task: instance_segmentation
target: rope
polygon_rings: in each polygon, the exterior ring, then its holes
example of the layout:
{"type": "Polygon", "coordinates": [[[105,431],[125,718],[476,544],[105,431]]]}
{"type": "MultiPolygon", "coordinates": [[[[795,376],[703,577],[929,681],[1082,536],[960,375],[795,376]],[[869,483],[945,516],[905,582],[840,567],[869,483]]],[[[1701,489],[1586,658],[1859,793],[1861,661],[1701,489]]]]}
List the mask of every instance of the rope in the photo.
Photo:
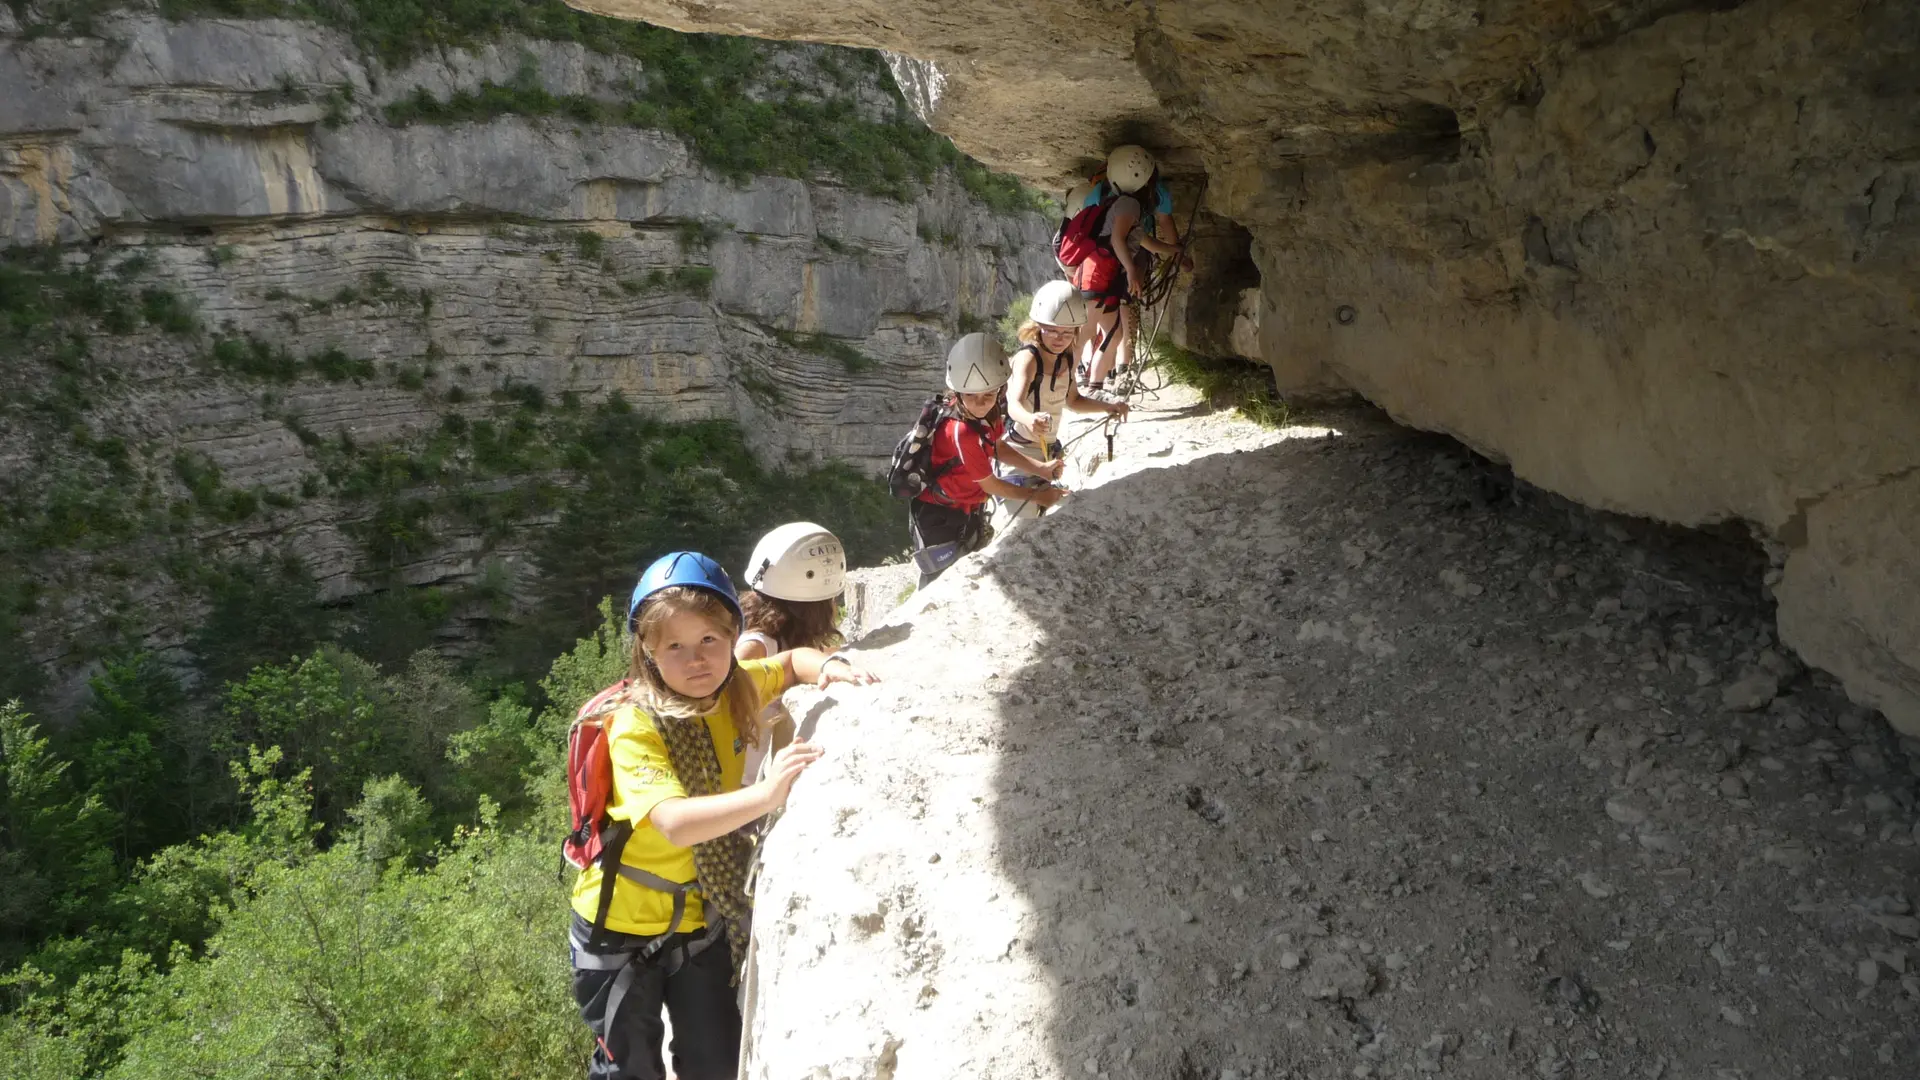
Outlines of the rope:
{"type": "MultiPolygon", "coordinates": [[[[1151,388],[1144,385],[1147,374],[1158,374],[1157,369],[1162,359],[1157,346],[1171,296],[1181,270],[1182,255],[1156,260],[1147,284],[1139,298],[1126,301],[1134,329],[1133,358],[1121,390],[1121,400],[1130,406],[1133,396],[1141,390],[1154,395],[1167,386],[1170,380],[1161,376],[1151,388]],[[1154,327],[1150,335],[1143,335],[1145,310],[1154,311],[1154,327]]],[[[1203,176],[1202,186],[1190,211],[1186,229],[1175,238],[1182,245],[1190,239],[1211,178],[1203,176]]],[[[1091,428],[1076,437],[1075,442],[1096,430],[1101,430],[1107,438],[1109,463],[1113,457],[1113,441],[1121,420],[1110,414],[1097,429],[1091,428]]]]}

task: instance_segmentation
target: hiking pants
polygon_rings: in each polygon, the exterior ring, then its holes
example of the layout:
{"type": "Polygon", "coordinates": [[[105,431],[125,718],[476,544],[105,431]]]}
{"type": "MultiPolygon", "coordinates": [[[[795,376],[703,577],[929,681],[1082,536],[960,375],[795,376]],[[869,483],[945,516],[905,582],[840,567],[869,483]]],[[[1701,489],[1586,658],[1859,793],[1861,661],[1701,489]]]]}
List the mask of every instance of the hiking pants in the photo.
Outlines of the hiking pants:
{"type": "Polygon", "coordinates": [[[661,1044],[664,1032],[661,1011],[663,1003],[674,1025],[673,1045],[667,1049],[679,1080],[733,1080],[737,1072],[741,1035],[741,1018],[731,980],[730,946],[724,933],[703,950],[688,955],[688,948],[705,936],[705,930],[672,934],[666,949],[643,968],[627,961],[652,938],[605,930],[600,943],[588,944],[591,925],[576,914],[571,928],[572,990],[581,1015],[597,1040],[588,1072],[589,1080],[662,1080],[665,1075],[661,1044]]]}
{"type": "Polygon", "coordinates": [[[921,571],[919,587],[925,588],[959,557],[980,549],[991,538],[987,528],[986,503],[970,511],[947,505],[916,499],[908,503],[910,535],[916,554],[916,561],[921,571]]]}

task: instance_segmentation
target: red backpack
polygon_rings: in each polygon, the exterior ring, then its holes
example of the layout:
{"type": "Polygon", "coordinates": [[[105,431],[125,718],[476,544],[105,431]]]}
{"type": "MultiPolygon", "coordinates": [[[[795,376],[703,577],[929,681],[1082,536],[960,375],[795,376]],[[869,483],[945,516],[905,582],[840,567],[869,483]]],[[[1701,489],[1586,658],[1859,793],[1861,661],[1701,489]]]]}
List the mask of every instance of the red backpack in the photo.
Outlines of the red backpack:
{"type": "Polygon", "coordinates": [[[600,692],[580,707],[570,727],[568,736],[567,775],[572,826],[563,843],[563,855],[578,870],[599,864],[607,847],[607,834],[610,824],[606,814],[612,791],[612,772],[606,723],[613,711],[608,703],[628,689],[630,680],[622,680],[600,692]]]}
{"type": "MultiPolygon", "coordinates": [[[[698,882],[677,883],[622,862],[622,853],[633,832],[632,822],[611,820],[607,814],[613,787],[613,774],[607,725],[632,681],[622,680],[595,695],[579,708],[568,734],[567,773],[571,828],[562,844],[566,861],[581,871],[596,865],[603,871],[591,936],[598,939],[604,930],[618,878],[624,877],[640,885],[671,894],[675,898],[669,929],[636,954],[643,964],[658,954],[683,921],[687,894],[698,890],[698,882]]],[[[715,922],[708,932],[708,942],[722,924],[715,922]]]]}
{"type": "Polygon", "coordinates": [[[1112,187],[1102,182],[1100,186],[1101,196],[1094,205],[1081,208],[1061,225],[1056,243],[1056,258],[1070,282],[1078,289],[1089,292],[1104,292],[1122,269],[1109,240],[1098,235],[1106,214],[1115,197],[1112,187]]]}

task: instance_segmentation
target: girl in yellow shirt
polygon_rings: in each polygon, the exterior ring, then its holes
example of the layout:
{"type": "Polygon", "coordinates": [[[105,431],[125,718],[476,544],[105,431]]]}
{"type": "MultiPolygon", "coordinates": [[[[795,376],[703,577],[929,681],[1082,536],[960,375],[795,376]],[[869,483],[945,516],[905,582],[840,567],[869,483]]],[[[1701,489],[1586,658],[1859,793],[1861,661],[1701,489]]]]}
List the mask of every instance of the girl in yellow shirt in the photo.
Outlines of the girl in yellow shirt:
{"type": "Polygon", "coordinates": [[[631,828],[601,931],[593,927],[601,905],[603,874],[597,865],[582,871],[573,889],[570,937],[574,997],[597,1042],[588,1075],[595,1080],[658,1080],[666,1075],[661,1053],[663,1002],[676,1030],[670,1051],[679,1080],[729,1080],[736,1074],[741,1022],[734,994],[735,956],[744,949],[748,907],[743,891],[752,848],[742,829],[785,804],[794,782],[820,755],[819,748],[799,739],[775,754],[762,781],[741,787],[743,755],[767,737],[759,722],[762,704],[796,683],[873,682],[845,658],[803,648],[738,663],[732,654],[743,620],[732,582],[716,562],[695,552],[678,552],[659,559],[644,572],[629,604],[633,647],[629,690],[613,700],[606,730],[614,777],[607,816],[631,828]]]}

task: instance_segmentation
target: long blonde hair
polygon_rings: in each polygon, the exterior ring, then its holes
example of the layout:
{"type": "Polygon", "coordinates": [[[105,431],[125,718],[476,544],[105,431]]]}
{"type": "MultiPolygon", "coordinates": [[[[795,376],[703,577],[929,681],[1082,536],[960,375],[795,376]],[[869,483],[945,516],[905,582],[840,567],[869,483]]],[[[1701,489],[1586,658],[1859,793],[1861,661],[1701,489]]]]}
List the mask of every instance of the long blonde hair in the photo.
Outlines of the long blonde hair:
{"type": "Polygon", "coordinates": [[[752,679],[741,676],[736,664],[720,691],[705,698],[691,698],[670,688],[648,654],[649,644],[656,640],[666,620],[678,614],[692,613],[721,628],[729,642],[729,663],[733,663],[731,647],[741,630],[732,608],[709,589],[675,585],[655,593],[642,607],[633,638],[629,676],[640,691],[640,706],[652,716],[686,719],[711,715],[724,700],[741,740],[747,745],[759,745],[758,717],[762,706],[759,692],[752,679]]]}

